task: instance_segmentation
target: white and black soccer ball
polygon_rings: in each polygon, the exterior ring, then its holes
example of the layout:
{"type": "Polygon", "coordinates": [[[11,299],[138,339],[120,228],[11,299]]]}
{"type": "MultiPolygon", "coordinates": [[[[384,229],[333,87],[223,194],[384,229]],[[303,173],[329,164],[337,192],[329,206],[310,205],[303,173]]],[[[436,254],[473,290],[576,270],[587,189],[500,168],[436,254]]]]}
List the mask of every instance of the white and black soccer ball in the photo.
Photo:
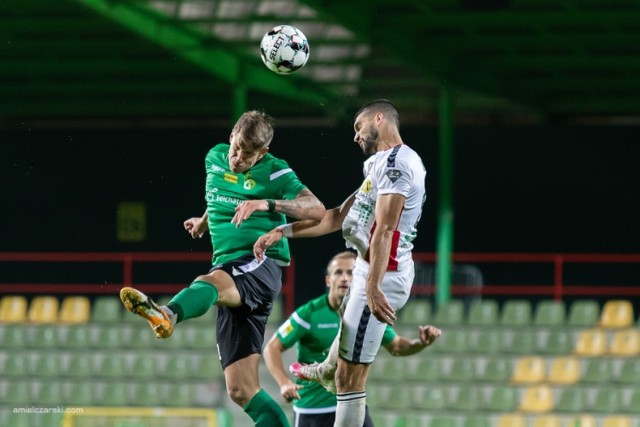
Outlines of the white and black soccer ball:
{"type": "Polygon", "coordinates": [[[309,44],[305,35],[296,27],[289,25],[278,25],[266,33],[263,37],[260,46],[260,51],[262,60],[267,67],[272,71],[279,74],[290,74],[300,69],[306,64],[309,57],[309,44]]]}

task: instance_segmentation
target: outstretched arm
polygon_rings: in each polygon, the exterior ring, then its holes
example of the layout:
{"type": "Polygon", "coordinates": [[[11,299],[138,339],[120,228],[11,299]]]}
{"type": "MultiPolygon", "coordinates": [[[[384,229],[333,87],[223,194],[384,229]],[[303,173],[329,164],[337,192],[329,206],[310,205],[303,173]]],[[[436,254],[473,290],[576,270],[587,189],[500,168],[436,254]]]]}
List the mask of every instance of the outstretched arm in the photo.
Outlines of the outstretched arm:
{"type": "Polygon", "coordinates": [[[190,234],[193,239],[200,238],[209,230],[208,221],[208,215],[206,211],[201,217],[195,217],[188,219],[184,221],[183,225],[186,231],[190,234]]]}
{"type": "Polygon", "coordinates": [[[325,208],[322,203],[309,189],[305,188],[293,200],[248,200],[243,202],[236,207],[234,216],[231,222],[236,224],[237,227],[255,211],[273,211],[282,213],[290,217],[301,220],[309,220],[320,221],[325,213],[325,208]]]}
{"type": "Polygon", "coordinates": [[[303,385],[296,384],[291,380],[285,371],[282,360],[282,354],[286,349],[275,334],[274,334],[264,348],[263,354],[267,368],[271,375],[280,387],[280,392],[283,398],[288,401],[295,399],[300,399],[298,391],[303,385]]]}
{"type": "Polygon", "coordinates": [[[325,235],[338,230],[342,227],[342,223],[355,199],[355,191],[338,207],[325,211],[323,216],[319,221],[313,220],[306,220],[298,221],[278,227],[263,235],[258,239],[254,245],[254,255],[260,260],[263,256],[265,251],[284,237],[294,238],[315,237],[325,235]]]}
{"type": "Polygon", "coordinates": [[[419,338],[415,339],[411,339],[398,335],[389,343],[383,347],[393,356],[408,356],[420,352],[433,343],[442,333],[440,329],[434,326],[429,325],[425,326],[419,326],[419,338]]]}

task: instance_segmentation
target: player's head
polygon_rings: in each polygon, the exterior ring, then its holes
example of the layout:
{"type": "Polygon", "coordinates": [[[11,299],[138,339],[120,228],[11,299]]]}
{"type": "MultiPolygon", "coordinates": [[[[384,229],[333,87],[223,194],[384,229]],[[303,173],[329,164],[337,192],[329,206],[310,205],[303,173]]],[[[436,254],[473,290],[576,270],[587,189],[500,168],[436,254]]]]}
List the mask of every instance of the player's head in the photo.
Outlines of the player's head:
{"type": "Polygon", "coordinates": [[[327,266],[325,280],[326,284],[329,289],[329,299],[334,301],[339,305],[341,304],[351,284],[353,276],[353,270],[355,265],[356,253],[349,251],[345,251],[339,253],[332,257],[327,266]]]}
{"type": "Polygon", "coordinates": [[[241,173],[245,172],[258,162],[267,152],[274,134],[272,117],[262,112],[256,111],[248,111],[241,116],[233,127],[230,137],[229,162],[230,169],[235,173],[241,173]]]}
{"type": "Polygon", "coordinates": [[[354,140],[361,148],[365,154],[370,155],[378,151],[378,146],[381,134],[391,131],[397,133],[399,129],[399,115],[395,106],[389,100],[380,99],[365,105],[358,110],[354,117],[354,129],[355,133],[354,140]]]}

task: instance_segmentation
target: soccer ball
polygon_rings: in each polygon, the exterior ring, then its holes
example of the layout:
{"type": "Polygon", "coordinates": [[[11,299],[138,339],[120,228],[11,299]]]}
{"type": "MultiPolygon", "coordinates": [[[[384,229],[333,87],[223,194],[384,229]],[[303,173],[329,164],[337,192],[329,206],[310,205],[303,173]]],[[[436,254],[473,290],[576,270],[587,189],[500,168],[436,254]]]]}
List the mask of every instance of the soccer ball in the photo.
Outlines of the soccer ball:
{"type": "Polygon", "coordinates": [[[309,45],[306,36],[297,28],[290,25],[279,25],[267,32],[262,39],[260,46],[260,51],[262,60],[267,67],[272,71],[279,74],[290,74],[303,67],[307,62],[309,55],[309,45]]]}

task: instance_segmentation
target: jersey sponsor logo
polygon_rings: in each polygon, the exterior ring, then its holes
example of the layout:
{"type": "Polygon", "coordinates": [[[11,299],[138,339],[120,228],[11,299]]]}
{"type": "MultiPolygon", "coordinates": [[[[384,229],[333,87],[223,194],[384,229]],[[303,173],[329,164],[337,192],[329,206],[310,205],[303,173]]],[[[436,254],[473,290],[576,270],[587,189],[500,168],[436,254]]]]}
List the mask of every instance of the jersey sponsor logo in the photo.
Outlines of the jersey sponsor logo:
{"type": "Polygon", "coordinates": [[[212,165],[211,168],[213,171],[218,172],[224,173],[225,171],[226,170],[216,165],[212,165]]]}
{"type": "Polygon", "coordinates": [[[370,193],[372,190],[372,182],[370,178],[366,178],[364,182],[362,184],[360,188],[360,191],[364,193],[370,193]]]}
{"type": "Polygon", "coordinates": [[[251,179],[246,179],[242,187],[246,190],[252,190],[254,187],[255,189],[256,184],[255,180],[251,179]]]}
{"type": "Polygon", "coordinates": [[[224,173],[223,177],[225,181],[235,184],[238,182],[238,177],[235,175],[228,173],[224,173]]]}
{"type": "Polygon", "coordinates": [[[394,183],[403,175],[401,171],[396,169],[390,169],[385,173],[387,177],[391,180],[392,183],[394,183]]]}
{"type": "Polygon", "coordinates": [[[283,338],[287,336],[292,332],[294,328],[289,318],[287,321],[281,325],[278,331],[283,338]]]}
{"type": "Polygon", "coordinates": [[[334,329],[339,327],[339,324],[337,323],[319,323],[317,326],[318,329],[330,329],[334,328],[334,329]]]}
{"type": "Polygon", "coordinates": [[[243,200],[236,198],[218,194],[211,194],[211,200],[207,200],[210,202],[219,202],[228,203],[236,205],[238,205],[243,202],[243,200]]]}
{"type": "Polygon", "coordinates": [[[213,189],[208,190],[206,194],[205,198],[207,202],[210,202],[214,200],[215,193],[220,189],[216,188],[211,188],[213,189]]]}

